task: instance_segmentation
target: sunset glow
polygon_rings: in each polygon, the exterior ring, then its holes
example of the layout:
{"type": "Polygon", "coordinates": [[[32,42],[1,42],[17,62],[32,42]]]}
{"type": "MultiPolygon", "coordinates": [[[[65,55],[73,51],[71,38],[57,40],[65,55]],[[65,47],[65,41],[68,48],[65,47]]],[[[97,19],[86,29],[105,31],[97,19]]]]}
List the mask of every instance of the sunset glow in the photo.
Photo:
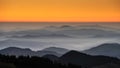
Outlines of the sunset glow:
{"type": "Polygon", "coordinates": [[[0,21],[3,22],[7,22],[12,21],[14,22],[19,21],[23,21],[28,22],[26,21],[37,22],[120,22],[120,4],[119,6],[120,0],[0,0],[0,21]]]}

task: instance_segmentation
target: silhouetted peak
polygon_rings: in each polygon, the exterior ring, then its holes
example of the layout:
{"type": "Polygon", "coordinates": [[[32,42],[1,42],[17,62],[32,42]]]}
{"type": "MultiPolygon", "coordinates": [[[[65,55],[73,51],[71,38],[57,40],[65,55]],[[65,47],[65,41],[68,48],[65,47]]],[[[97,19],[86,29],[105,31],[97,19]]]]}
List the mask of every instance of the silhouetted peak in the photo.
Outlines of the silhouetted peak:
{"type": "Polygon", "coordinates": [[[59,47],[49,47],[47,48],[46,48],[43,50],[48,49],[55,49],[59,47]]]}
{"type": "Polygon", "coordinates": [[[68,49],[57,47],[49,47],[44,49],[45,50],[53,49],[57,49],[62,50],[60,49],[65,50],[66,50],[68,49]]]}
{"type": "Polygon", "coordinates": [[[63,25],[58,28],[64,29],[68,29],[68,30],[72,29],[76,29],[77,28],[71,25],[63,25]]]}
{"type": "Polygon", "coordinates": [[[67,53],[65,54],[79,54],[86,55],[86,54],[78,52],[79,51],[72,50],[67,53]]]}
{"type": "Polygon", "coordinates": [[[21,50],[21,48],[15,47],[10,47],[2,49],[3,50],[21,50]]]}
{"type": "Polygon", "coordinates": [[[45,51],[51,51],[56,52],[62,54],[64,54],[69,51],[68,49],[57,47],[49,47],[42,50],[45,51]]]}
{"type": "Polygon", "coordinates": [[[67,25],[62,25],[61,28],[68,28],[73,26],[67,25]]]}
{"type": "Polygon", "coordinates": [[[120,47],[120,44],[116,43],[107,43],[100,45],[103,46],[118,46],[119,45],[120,47]]]}
{"type": "Polygon", "coordinates": [[[107,56],[120,58],[120,52],[119,54],[120,50],[120,44],[116,43],[104,43],[106,44],[102,44],[100,45],[87,50],[83,51],[83,53],[86,53],[92,55],[102,55],[107,56]]]}
{"type": "Polygon", "coordinates": [[[28,48],[24,48],[14,47],[7,47],[9,48],[5,48],[1,50],[23,50],[32,51],[32,50],[28,48]]]}
{"type": "Polygon", "coordinates": [[[4,49],[20,49],[22,48],[14,47],[9,47],[7,48],[4,49]]]}
{"type": "Polygon", "coordinates": [[[114,49],[115,48],[116,49],[120,48],[120,44],[116,43],[104,43],[106,44],[102,44],[96,47],[92,48],[93,49],[97,48],[101,48],[114,49]]]}
{"type": "Polygon", "coordinates": [[[63,55],[62,57],[78,57],[89,56],[89,55],[82,53],[81,53],[77,51],[71,50],[73,51],[70,51],[63,55]]]}
{"type": "Polygon", "coordinates": [[[32,51],[31,49],[27,48],[23,49],[25,50],[32,51]]]}

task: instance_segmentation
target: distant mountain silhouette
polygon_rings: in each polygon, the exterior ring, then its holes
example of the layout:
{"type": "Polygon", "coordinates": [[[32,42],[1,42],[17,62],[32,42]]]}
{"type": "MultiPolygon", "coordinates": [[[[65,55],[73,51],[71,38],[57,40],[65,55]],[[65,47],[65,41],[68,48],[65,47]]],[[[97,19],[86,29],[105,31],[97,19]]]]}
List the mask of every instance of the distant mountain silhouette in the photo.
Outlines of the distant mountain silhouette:
{"type": "Polygon", "coordinates": [[[58,57],[62,55],[63,54],[60,54],[54,51],[41,51],[43,50],[39,51],[36,52],[37,56],[41,56],[48,55],[48,54],[58,56],[58,57]]]}
{"type": "Polygon", "coordinates": [[[27,55],[31,56],[35,55],[35,52],[29,49],[24,49],[16,47],[10,47],[0,50],[0,54],[9,55],[22,56],[20,55],[24,56],[28,56],[27,55]]]}
{"type": "Polygon", "coordinates": [[[90,49],[89,49],[82,52],[85,53],[92,55],[101,55],[115,57],[120,58],[120,44],[114,43],[105,43],[107,44],[103,44],[96,47],[94,47],[90,49]]]}
{"type": "Polygon", "coordinates": [[[63,25],[58,28],[64,30],[71,29],[76,29],[76,27],[69,25],[63,25]]]}
{"type": "Polygon", "coordinates": [[[43,49],[43,51],[51,51],[56,52],[60,54],[64,54],[69,51],[68,49],[56,47],[51,47],[43,49]]]}
{"type": "Polygon", "coordinates": [[[39,35],[32,34],[34,35],[30,34],[28,34],[20,36],[21,35],[15,35],[11,37],[18,38],[62,38],[60,37],[65,38],[70,38],[72,37],[62,34],[58,34],[52,33],[54,34],[42,35],[37,34],[39,35]]]}
{"type": "Polygon", "coordinates": [[[107,38],[112,37],[120,37],[120,32],[115,30],[110,30],[112,29],[109,30],[108,28],[104,28],[100,26],[99,28],[94,26],[94,29],[93,26],[87,26],[89,27],[82,26],[84,27],[81,26],[80,28],[68,25],[62,25],[64,26],[56,27],[54,29],[54,26],[51,30],[51,28],[47,28],[32,30],[18,31],[7,33],[9,36],[9,37],[18,38],[62,38],[60,37],[65,38],[69,38],[73,37],[71,38],[75,37],[75,38],[79,36],[79,37],[83,36],[87,37],[85,36],[88,36],[92,38],[99,38],[103,37],[107,38]]]}
{"type": "Polygon", "coordinates": [[[73,36],[77,37],[75,36],[79,37],[84,36],[84,37],[88,36],[90,38],[99,38],[104,37],[105,38],[116,37],[120,37],[120,33],[116,31],[114,31],[110,30],[112,31],[103,29],[87,28],[82,28],[80,29],[70,29],[55,31],[58,33],[67,35],[72,36],[73,36]]]}
{"type": "Polygon", "coordinates": [[[26,48],[26,49],[15,47],[10,47],[0,50],[0,54],[9,55],[22,56],[29,56],[27,55],[32,56],[41,56],[39,57],[49,54],[57,56],[61,56],[61,54],[51,51],[33,51],[30,49],[26,48]]]}
{"type": "Polygon", "coordinates": [[[113,58],[104,56],[93,56],[82,53],[75,51],[71,51],[67,53],[60,57],[60,60],[64,62],[65,63],[70,63],[78,65],[82,65],[84,67],[91,67],[100,65],[110,63],[117,63],[118,61],[118,59],[117,58],[113,58]]]}
{"type": "Polygon", "coordinates": [[[67,25],[63,25],[59,27],[62,28],[68,28],[73,26],[67,25]]]}
{"type": "Polygon", "coordinates": [[[42,29],[44,30],[40,29],[42,30],[29,30],[23,31],[11,32],[9,37],[16,38],[62,38],[60,37],[65,38],[71,38],[71,36],[63,34],[58,33],[50,30],[48,30],[42,29]]]}
{"type": "MultiPolygon", "coordinates": [[[[83,53],[81,53],[77,51],[70,51],[66,53],[61,56],[59,55],[62,55],[58,53],[53,51],[49,51],[45,51],[46,49],[39,51],[33,51],[27,48],[22,49],[24,48],[22,48],[14,47],[11,47],[7,48],[0,50],[0,54],[7,55],[14,55],[19,57],[20,56],[26,56],[26,57],[26,58],[30,59],[30,57],[27,57],[29,55],[30,56],[36,56],[41,57],[47,59],[51,59],[49,60],[56,61],[58,63],[67,65],[72,64],[84,67],[89,67],[87,68],[94,67],[98,67],[102,65],[106,66],[106,65],[110,63],[114,64],[118,64],[118,65],[120,64],[120,60],[119,59],[105,56],[93,56],[83,53]]],[[[53,48],[57,48],[55,47],[50,47],[53,48]]],[[[49,48],[47,49],[49,50],[49,48]]],[[[13,60],[12,58],[11,60],[13,60]]],[[[35,62],[34,60],[33,62],[35,62]]]]}
{"type": "Polygon", "coordinates": [[[24,40],[20,39],[22,40],[10,39],[4,39],[3,37],[3,40],[0,40],[0,50],[2,46],[3,47],[20,47],[25,48],[27,47],[39,50],[37,48],[42,48],[40,50],[43,49],[43,46],[53,45],[53,43],[49,43],[42,41],[36,42],[38,41],[32,41],[24,40]]]}

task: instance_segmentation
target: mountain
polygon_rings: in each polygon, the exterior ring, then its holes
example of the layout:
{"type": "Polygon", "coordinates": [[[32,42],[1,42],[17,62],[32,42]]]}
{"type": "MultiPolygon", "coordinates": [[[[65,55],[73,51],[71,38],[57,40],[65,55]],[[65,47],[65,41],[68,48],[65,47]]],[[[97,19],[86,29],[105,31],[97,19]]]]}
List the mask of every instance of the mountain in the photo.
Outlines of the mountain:
{"type": "Polygon", "coordinates": [[[21,55],[25,56],[30,55],[30,56],[35,55],[35,52],[29,49],[24,49],[16,47],[10,47],[0,50],[0,53],[6,55],[12,55],[21,56],[21,55]]]}
{"type": "Polygon", "coordinates": [[[64,30],[68,30],[69,29],[73,30],[77,28],[77,26],[75,27],[76,26],[67,25],[63,25],[59,27],[59,29],[64,30]]]}
{"type": "Polygon", "coordinates": [[[107,44],[103,44],[96,47],[94,47],[90,49],[83,51],[83,53],[86,53],[92,55],[101,55],[115,57],[120,58],[120,44],[116,43],[105,43],[107,44]]]}
{"type": "Polygon", "coordinates": [[[50,48],[46,48],[41,51],[51,51],[56,52],[60,54],[64,54],[68,52],[69,50],[64,48],[52,47],[48,47],[50,48]]]}
{"type": "Polygon", "coordinates": [[[62,55],[63,54],[56,53],[58,52],[50,51],[38,51],[36,52],[37,56],[41,56],[48,55],[48,54],[58,56],[58,57],[62,55]]]}
{"type": "Polygon", "coordinates": [[[41,29],[32,30],[18,31],[14,31],[6,34],[10,35],[7,37],[18,38],[62,38],[60,37],[64,38],[83,37],[83,36],[86,37],[86,36],[91,38],[95,38],[108,37],[106,38],[113,37],[120,37],[120,32],[117,30],[111,30],[110,28],[110,30],[104,27],[105,28],[101,27],[97,27],[93,26],[85,27],[86,26],[82,27],[81,25],[81,27],[66,25],[65,25],[58,27],[52,26],[51,25],[48,29],[48,27],[41,29]],[[52,27],[52,29],[50,28],[52,27]]]}
{"type": "Polygon", "coordinates": [[[2,41],[2,37],[0,40],[0,49],[4,47],[15,47],[13,46],[18,47],[26,48],[27,47],[38,50],[40,49],[40,50],[47,46],[52,45],[54,45],[54,43],[52,43],[41,41],[36,41],[28,40],[18,39],[20,40],[16,39],[10,39],[6,38],[8,39],[4,38],[3,39],[2,41]]]}
{"type": "Polygon", "coordinates": [[[18,35],[14,35],[11,37],[16,38],[71,38],[71,36],[69,36],[62,34],[58,34],[54,33],[52,34],[48,34],[44,35],[38,34],[30,34],[18,35]]]}
{"type": "Polygon", "coordinates": [[[72,37],[64,34],[61,34],[55,32],[55,31],[43,29],[39,29],[41,30],[29,30],[21,31],[11,32],[8,37],[12,38],[10,37],[15,38],[62,38],[60,37],[65,38],[70,38],[72,37]]]}
{"type": "Polygon", "coordinates": [[[69,29],[76,29],[77,27],[69,25],[62,25],[58,26],[48,26],[44,28],[44,29],[52,31],[64,30],[69,29]]]}
{"type": "Polygon", "coordinates": [[[57,53],[58,52],[46,51],[41,51],[43,50],[39,51],[33,51],[27,48],[22,49],[24,48],[13,47],[10,47],[8,48],[7,48],[0,50],[0,54],[7,55],[11,55],[22,56],[20,55],[25,56],[29,56],[27,55],[34,56],[39,56],[40,57],[49,59],[53,61],[57,61],[58,63],[65,64],[73,64],[78,66],[87,67],[94,67],[107,64],[110,63],[117,64],[115,63],[120,63],[120,60],[116,58],[109,57],[103,56],[93,56],[82,53],[75,51],[70,51],[66,53],[59,57],[55,55],[57,54],[60,55],[62,55],[57,53]]]}
{"type": "Polygon", "coordinates": [[[60,60],[59,59],[57,56],[53,55],[45,55],[41,57],[46,58],[51,60],[54,61],[60,60]]]}
{"type": "Polygon", "coordinates": [[[70,63],[83,66],[84,67],[91,67],[105,64],[110,63],[117,63],[119,60],[115,58],[108,57],[104,56],[93,56],[82,53],[75,51],[69,51],[69,52],[60,57],[60,60],[65,63],[70,63]]]}
{"type": "Polygon", "coordinates": [[[91,38],[99,38],[104,37],[105,39],[105,37],[109,38],[114,37],[120,37],[120,33],[116,31],[112,31],[103,29],[99,29],[89,28],[84,28],[80,29],[71,29],[56,31],[59,32],[61,34],[63,34],[71,36],[75,36],[79,37],[84,36],[86,37],[87,36],[91,38]]]}
{"type": "Polygon", "coordinates": [[[21,56],[29,56],[27,55],[32,56],[41,56],[39,57],[49,54],[57,56],[61,56],[61,54],[51,51],[32,51],[31,49],[25,48],[26,49],[15,47],[10,47],[0,50],[0,54],[6,55],[10,55],[21,56]]]}

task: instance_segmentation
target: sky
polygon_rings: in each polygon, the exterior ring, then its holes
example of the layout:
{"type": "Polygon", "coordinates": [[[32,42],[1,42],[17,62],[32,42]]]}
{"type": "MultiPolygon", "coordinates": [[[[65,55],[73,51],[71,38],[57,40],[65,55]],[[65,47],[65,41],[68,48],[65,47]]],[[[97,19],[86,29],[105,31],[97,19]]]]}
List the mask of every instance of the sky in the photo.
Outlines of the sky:
{"type": "Polygon", "coordinates": [[[120,22],[120,0],[0,0],[0,22],[120,22]]]}

